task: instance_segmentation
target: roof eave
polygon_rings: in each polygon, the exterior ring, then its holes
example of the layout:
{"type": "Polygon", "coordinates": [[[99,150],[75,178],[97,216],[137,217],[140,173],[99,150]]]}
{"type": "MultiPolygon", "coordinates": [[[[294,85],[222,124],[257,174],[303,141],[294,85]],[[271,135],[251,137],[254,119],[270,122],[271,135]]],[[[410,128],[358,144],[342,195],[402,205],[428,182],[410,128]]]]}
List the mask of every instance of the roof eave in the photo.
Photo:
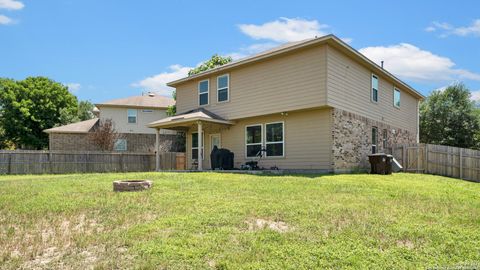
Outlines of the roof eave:
{"type": "Polygon", "coordinates": [[[147,127],[152,128],[157,128],[163,126],[169,126],[177,124],[184,124],[192,122],[201,121],[213,123],[229,125],[233,125],[234,123],[233,121],[214,119],[202,117],[191,117],[193,118],[175,120],[171,120],[168,122],[162,122],[158,123],[154,122],[148,124],[147,127]]]}
{"type": "Polygon", "coordinates": [[[287,52],[312,45],[314,44],[323,42],[333,37],[334,37],[333,33],[325,36],[316,38],[303,43],[297,44],[293,46],[278,50],[271,53],[259,55],[255,57],[248,57],[243,60],[241,60],[212,69],[193,75],[189,76],[167,83],[167,86],[174,87],[179,84],[191,80],[208,75],[213,73],[232,68],[249,63],[264,59],[269,57],[287,52]]]}
{"type": "Polygon", "coordinates": [[[99,103],[101,104],[94,104],[95,106],[100,107],[109,107],[126,108],[141,108],[158,109],[168,109],[168,107],[146,106],[137,105],[133,105],[115,104],[103,104],[99,103]]]}
{"type": "Polygon", "coordinates": [[[257,61],[274,56],[280,54],[301,48],[307,47],[318,43],[327,42],[330,40],[334,40],[335,42],[355,55],[377,70],[377,71],[390,78],[397,83],[401,85],[407,89],[415,96],[421,100],[425,100],[425,96],[386,70],[382,68],[377,64],[334,35],[330,34],[325,36],[313,39],[309,41],[302,43],[270,53],[244,59],[245,60],[240,60],[231,64],[227,64],[216,68],[183,78],[167,83],[167,86],[174,87],[179,84],[198,78],[202,77],[218,72],[230,69],[238,66],[257,61]]]}

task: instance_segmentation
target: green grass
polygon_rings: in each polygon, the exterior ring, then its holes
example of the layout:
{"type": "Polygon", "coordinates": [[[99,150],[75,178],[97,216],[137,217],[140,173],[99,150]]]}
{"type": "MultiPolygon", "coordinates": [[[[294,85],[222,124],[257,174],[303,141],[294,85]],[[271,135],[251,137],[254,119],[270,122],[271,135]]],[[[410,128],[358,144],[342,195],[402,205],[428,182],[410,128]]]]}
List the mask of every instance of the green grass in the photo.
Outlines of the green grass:
{"type": "Polygon", "coordinates": [[[429,175],[397,174],[390,176],[376,176],[363,174],[326,176],[264,176],[206,173],[130,173],[126,174],[48,175],[42,176],[0,176],[0,269],[26,269],[79,268],[112,269],[117,268],[154,269],[266,269],[365,268],[414,269],[441,266],[480,265],[480,184],[429,175]],[[154,180],[154,187],[149,191],[133,193],[116,193],[112,191],[112,180],[137,178],[154,180]]]}

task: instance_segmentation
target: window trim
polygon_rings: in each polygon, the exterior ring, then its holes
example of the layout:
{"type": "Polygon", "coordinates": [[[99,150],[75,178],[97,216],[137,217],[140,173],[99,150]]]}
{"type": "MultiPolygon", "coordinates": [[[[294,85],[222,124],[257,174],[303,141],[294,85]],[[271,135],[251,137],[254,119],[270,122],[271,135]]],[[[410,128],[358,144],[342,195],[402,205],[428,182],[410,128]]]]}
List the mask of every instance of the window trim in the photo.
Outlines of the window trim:
{"type": "Polygon", "coordinates": [[[199,81],[197,86],[198,100],[198,106],[208,106],[210,103],[210,81],[209,79],[205,79],[200,81],[199,81]],[[207,81],[208,87],[207,86],[207,91],[208,92],[200,93],[200,83],[207,81]],[[200,96],[203,94],[207,94],[207,104],[200,105],[200,96]]]}
{"type": "MultiPolygon", "coordinates": [[[[191,140],[190,139],[191,143],[190,150],[191,150],[190,155],[191,160],[195,160],[199,157],[193,158],[192,159],[193,149],[197,149],[200,147],[193,147],[193,134],[198,134],[198,131],[194,131],[196,132],[191,132],[190,136],[191,140]]],[[[205,154],[204,150],[205,146],[205,133],[206,132],[202,131],[202,145],[201,143],[200,148],[202,155],[202,160],[205,160],[205,154]]],[[[197,137],[198,139],[198,136],[197,137]]]]}
{"type": "Polygon", "coordinates": [[[210,150],[210,153],[213,149],[213,144],[211,143],[212,141],[212,137],[216,136],[220,137],[219,138],[220,147],[218,148],[222,148],[222,142],[221,133],[211,133],[213,134],[209,134],[209,140],[210,148],[209,146],[210,150]]]}
{"type": "Polygon", "coordinates": [[[382,145],[385,152],[388,145],[388,131],[387,129],[383,129],[382,132],[382,145]]]}
{"type": "Polygon", "coordinates": [[[254,145],[259,145],[262,147],[263,147],[264,137],[263,139],[264,133],[264,129],[263,124],[252,124],[250,125],[246,125],[245,128],[245,136],[244,140],[245,144],[245,159],[252,159],[257,157],[255,156],[248,156],[247,146],[254,145]],[[247,131],[248,127],[254,127],[256,126],[260,126],[261,128],[261,142],[259,143],[247,143],[248,134],[247,131]]]}
{"type": "Polygon", "coordinates": [[[401,93],[400,89],[395,86],[393,88],[393,103],[394,107],[399,108],[401,107],[401,93]],[[399,104],[397,107],[395,100],[395,92],[398,91],[399,95],[399,104]]]}
{"type": "Polygon", "coordinates": [[[371,73],[370,80],[371,84],[370,91],[371,102],[378,104],[379,96],[379,89],[375,89],[377,92],[377,100],[375,101],[373,97],[374,97],[373,92],[373,78],[374,76],[377,80],[377,88],[381,87],[380,86],[380,80],[379,76],[373,73],[371,73]]]}
{"type": "Polygon", "coordinates": [[[114,143],[114,151],[122,152],[126,152],[128,150],[128,146],[127,143],[128,143],[126,139],[117,139],[114,143]],[[121,140],[125,142],[125,149],[116,149],[117,142],[121,140]]]}
{"type": "Polygon", "coordinates": [[[227,74],[224,74],[217,76],[217,103],[225,103],[230,101],[230,78],[229,73],[225,73],[227,74]],[[219,78],[226,76],[227,78],[227,87],[219,88],[219,78]],[[227,91],[227,99],[223,101],[219,101],[219,91],[224,90],[226,89],[227,91]]]}
{"type": "Polygon", "coordinates": [[[376,146],[377,148],[377,152],[378,150],[378,127],[376,126],[372,126],[371,129],[371,136],[372,134],[371,140],[371,144],[376,146]],[[375,143],[373,139],[373,134],[374,134],[373,130],[375,130],[375,140],[376,138],[375,143]]]}
{"type": "Polygon", "coordinates": [[[265,123],[265,132],[264,137],[265,135],[264,144],[265,151],[268,143],[269,144],[275,144],[282,143],[282,155],[280,156],[268,156],[267,152],[266,150],[265,152],[265,157],[276,158],[281,158],[285,157],[285,122],[283,121],[277,121],[273,122],[265,123]],[[274,124],[278,124],[281,123],[282,125],[282,141],[272,142],[267,142],[267,125],[274,124]]]}
{"type": "Polygon", "coordinates": [[[132,125],[136,125],[138,122],[138,111],[137,109],[127,108],[127,124],[132,125]],[[130,116],[129,113],[131,111],[135,111],[135,121],[134,123],[130,123],[129,120],[130,117],[134,117],[132,116],[130,116]]]}

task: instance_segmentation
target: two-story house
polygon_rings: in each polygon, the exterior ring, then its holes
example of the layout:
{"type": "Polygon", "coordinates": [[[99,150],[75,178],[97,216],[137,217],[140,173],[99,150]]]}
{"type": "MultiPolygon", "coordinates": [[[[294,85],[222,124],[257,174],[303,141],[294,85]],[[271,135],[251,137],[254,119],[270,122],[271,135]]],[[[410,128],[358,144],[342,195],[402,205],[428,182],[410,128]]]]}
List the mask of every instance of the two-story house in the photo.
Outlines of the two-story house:
{"type": "MultiPolygon", "coordinates": [[[[49,135],[49,150],[84,151],[93,151],[100,150],[98,146],[90,140],[89,135],[101,121],[108,119],[112,120],[115,130],[118,134],[118,139],[115,141],[113,150],[118,151],[141,152],[153,152],[155,148],[155,131],[147,127],[147,124],[153,121],[167,117],[166,112],[168,106],[175,104],[173,99],[157,95],[151,93],[140,96],[135,96],[112,100],[96,104],[96,118],[89,120],[57,127],[45,130],[49,135]]],[[[175,140],[176,131],[163,130],[160,135],[160,139],[162,142],[175,140]]]]}
{"type": "Polygon", "coordinates": [[[177,98],[176,102],[178,115],[153,122],[148,125],[159,133],[161,129],[186,130],[187,162],[189,169],[195,160],[200,170],[210,168],[209,153],[214,145],[231,150],[235,154],[234,162],[237,169],[241,164],[256,158],[257,153],[263,149],[265,154],[259,165],[266,168],[275,167],[287,170],[310,170],[332,172],[340,172],[366,168],[368,164],[367,156],[375,146],[379,152],[390,145],[417,142],[419,129],[419,103],[424,97],[414,89],[333,35],[329,35],[304,41],[292,43],[210,70],[171,82],[169,86],[176,88],[177,98]]]}

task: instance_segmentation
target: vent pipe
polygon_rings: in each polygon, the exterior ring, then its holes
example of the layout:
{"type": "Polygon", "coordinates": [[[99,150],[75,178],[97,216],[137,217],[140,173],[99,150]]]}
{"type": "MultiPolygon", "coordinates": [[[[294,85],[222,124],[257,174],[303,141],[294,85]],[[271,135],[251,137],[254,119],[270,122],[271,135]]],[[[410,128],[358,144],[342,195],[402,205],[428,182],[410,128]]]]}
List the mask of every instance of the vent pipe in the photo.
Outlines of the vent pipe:
{"type": "Polygon", "coordinates": [[[384,69],[384,61],[382,59],[381,64],[381,68],[384,69]]]}

